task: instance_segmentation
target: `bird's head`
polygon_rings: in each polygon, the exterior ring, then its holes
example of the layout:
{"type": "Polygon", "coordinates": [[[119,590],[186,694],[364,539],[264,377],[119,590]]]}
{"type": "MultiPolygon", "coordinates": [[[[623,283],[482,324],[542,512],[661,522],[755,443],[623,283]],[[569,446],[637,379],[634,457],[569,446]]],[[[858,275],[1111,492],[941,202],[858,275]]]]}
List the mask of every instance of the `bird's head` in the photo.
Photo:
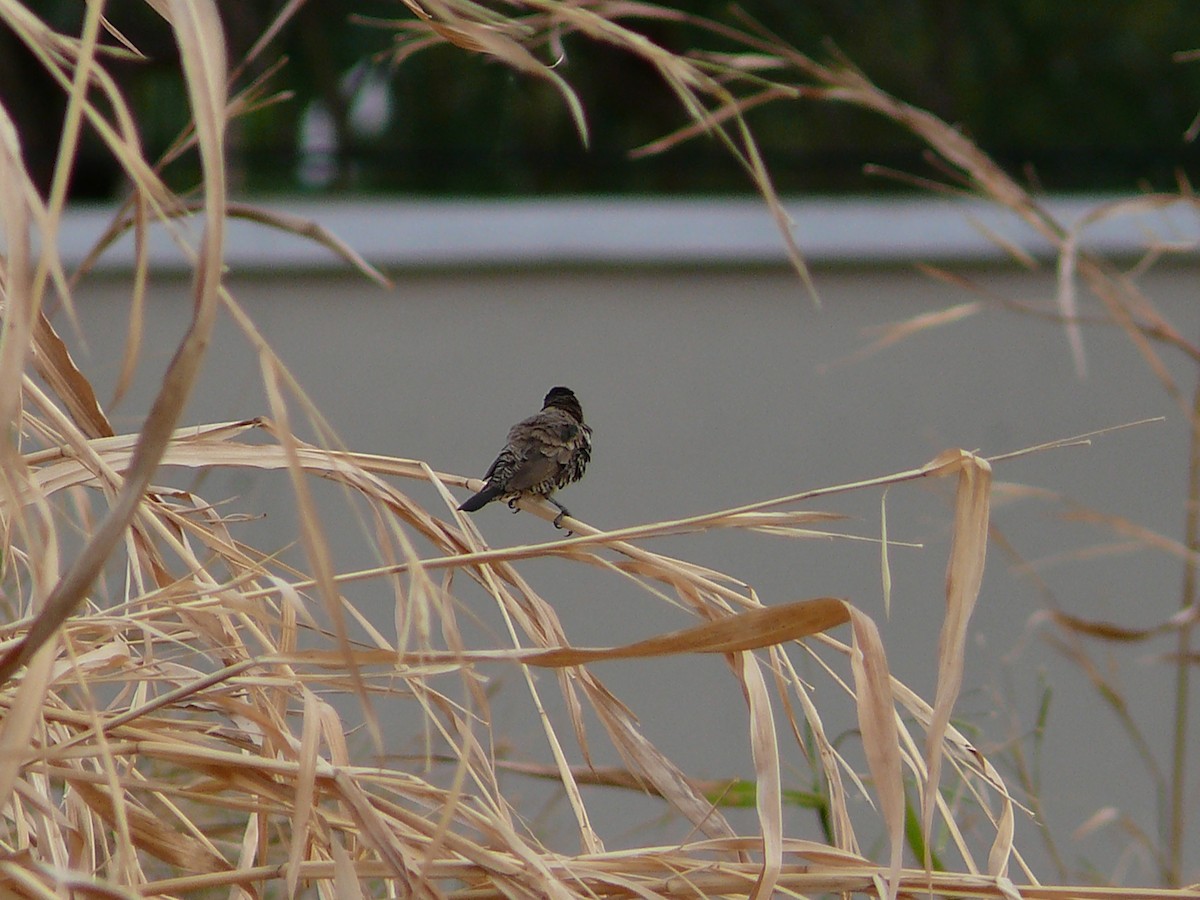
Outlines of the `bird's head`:
{"type": "Polygon", "coordinates": [[[543,400],[543,410],[550,407],[561,409],[571,415],[579,422],[584,422],[580,404],[573,391],[565,387],[556,386],[549,391],[543,400]]]}

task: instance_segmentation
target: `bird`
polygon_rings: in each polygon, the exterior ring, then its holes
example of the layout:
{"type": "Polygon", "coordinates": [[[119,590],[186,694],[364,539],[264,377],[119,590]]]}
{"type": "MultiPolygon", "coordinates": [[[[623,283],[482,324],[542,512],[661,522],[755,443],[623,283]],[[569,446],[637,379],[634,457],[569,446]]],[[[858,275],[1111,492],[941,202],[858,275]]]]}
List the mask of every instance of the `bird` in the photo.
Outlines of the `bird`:
{"type": "Polygon", "coordinates": [[[557,385],[546,394],[540,412],[517,423],[508,432],[506,444],[484,475],[485,487],[457,507],[462,512],[474,512],[496,499],[504,500],[515,512],[517,499],[534,495],[546,499],[560,510],[554,521],[555,528],[561,528],[563,519],[570,512],[552,496],[553,492],[581,478],[590,460],[592,428],[584,422],[581,406],[573,391],[557,385]]]}

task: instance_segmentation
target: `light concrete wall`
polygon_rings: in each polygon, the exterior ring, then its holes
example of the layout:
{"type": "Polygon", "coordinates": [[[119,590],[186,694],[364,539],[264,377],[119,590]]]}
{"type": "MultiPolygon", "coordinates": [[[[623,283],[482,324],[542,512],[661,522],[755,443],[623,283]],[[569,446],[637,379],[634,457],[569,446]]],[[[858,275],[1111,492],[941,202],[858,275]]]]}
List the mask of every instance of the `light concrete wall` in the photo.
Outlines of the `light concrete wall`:
{"type": "MultiPolygon", "coordinates": [[[[300,225],[310,223],[337,237],[375,265],[385,267],[674,264],[709,265],[784,264],[786,254],[778,223],[759,198],[564,198],[513,200],[263,200],[250,206],[300,225]]],[[[983,202],[943,198],[803,198],[783,198],[782,207],[792,233],[810,264],[910,263],[915,260],[964,263],[1007,260],[1009,246],[1036,255],[1048,253],[1051,244],[1025,218],[983,202]]],[[[1040,198],[1045,212],[1064,228],[1074,230],[1081,246],[1108,253],[1139,254],[1149,241],[1194,248],[1200,240],[1200,219],[1193,205],[1175,196],[1138,197],[1100,195],[1040,198]]],[[[238,271],[274,272],[281,268],[335,269],[340,263],[332,250],[311,239],[264,227],[261,220],[235,207],[228,227],[227,262],[238,271]]],[[[82,260],[112,221],[114,207],[73,207],[63,219],[56,243],[68,267],[82,260]]],[[[178,247],[181,240],[195,243],[204,217],[190,216],[150,229],[147,246],[156,271],[187,271],[191,256],[178,247]]],[[[127,233],[109,246],[95,265],[105,271],[127,271],[134,257],[134,242],[127,233]]]]}

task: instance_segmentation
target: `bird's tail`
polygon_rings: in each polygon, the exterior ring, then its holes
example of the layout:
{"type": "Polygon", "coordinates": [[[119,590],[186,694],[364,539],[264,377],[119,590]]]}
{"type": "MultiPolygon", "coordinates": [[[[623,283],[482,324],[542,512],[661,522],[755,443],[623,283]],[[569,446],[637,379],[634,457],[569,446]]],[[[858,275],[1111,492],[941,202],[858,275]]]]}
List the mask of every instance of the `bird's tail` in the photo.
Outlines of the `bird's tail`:
{"type": "Polygon", "coordinates": [[[485,488],[463,502],[458,508],[460,511],[473,512],[478,510],[488,503],[495,499],[503,493],[502,487],[495,484],[488,484],[485,488]]]}

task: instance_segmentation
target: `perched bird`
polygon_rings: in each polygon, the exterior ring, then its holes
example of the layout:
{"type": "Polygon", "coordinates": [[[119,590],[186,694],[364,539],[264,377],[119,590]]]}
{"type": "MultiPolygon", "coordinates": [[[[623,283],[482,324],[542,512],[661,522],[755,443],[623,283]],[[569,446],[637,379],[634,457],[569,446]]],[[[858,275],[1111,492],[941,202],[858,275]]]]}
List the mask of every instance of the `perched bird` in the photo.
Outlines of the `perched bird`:
{"type": "Polygon", "coordinates": [[[506,445],[484,475],[485,487],[462,504],[458,510],[472,513],[495,499],[505,500],[514,509],[516,500],[524,496],[541,496],[561,510],[553,521],[557,528],[569,511],[552,497],[553,492],[581,478],[590,459],[592,429],[584,422],[581,407],[574,393],[567,388],[559,386],[551,389],[545,397],[541,412],[514,425],[508,433],[506,445]]]}

